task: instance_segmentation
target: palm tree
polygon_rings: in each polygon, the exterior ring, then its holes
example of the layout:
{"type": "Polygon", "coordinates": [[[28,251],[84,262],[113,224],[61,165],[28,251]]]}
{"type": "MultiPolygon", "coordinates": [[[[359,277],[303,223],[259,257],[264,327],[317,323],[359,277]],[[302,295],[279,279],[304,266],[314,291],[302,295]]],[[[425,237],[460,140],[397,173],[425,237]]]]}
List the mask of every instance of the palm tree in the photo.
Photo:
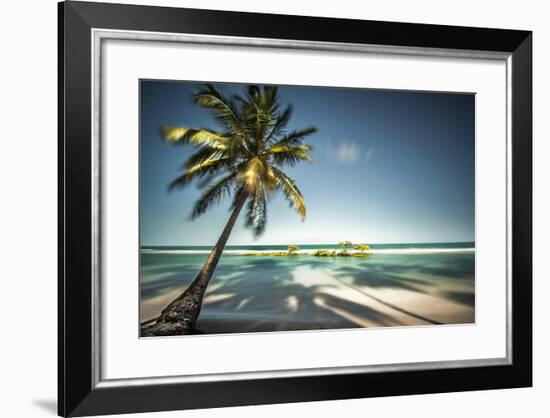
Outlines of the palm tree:
{"type": "Polygon", "coordinates": [[[349,250],[352,246],[353,244],[349,241],[341,241],[343,242],[338,242],[337,244],[341,249],[339,254],[342,255],[346,256],[349,255],[349,250]]]}
{"type": "Polygon", "coordinates": [[[266,206],[268,196],[276,191],[281,191],[292,207],[304,220],[306,215],[304,198],[294,181],[283,172],[284,167],[292,166],[301,161],[312,161],[309,152],[313,147],[303,144],[303,139],[317,130],[312,126],[300,130],[288,131],[287,126],[292,114],[292,109],[290,105],[281,111],[276,86],[247,86],[241,95],[226,96],[222,91],[209,83],[193,94],[194,103],[212,112],[219,127],[220,131],[168,126],[161,127],[163,139],[168,143],[194,145],[198,150],[183,163],[184,173],[171,182],[169,190],[183,187],[195,180],[205,189],[190,214],[193,219],[203,214],[211,207],[229,196],[233,195],[232,212],[217,242],[191,285],[163,309],[159,317],[142,324],[142,336],[187,334],[196,332],[196,322],[200,312],[204,294],[240,212],[246,203],[246,226],[251,227],[256,237],[264,231],[266,224],[266,206]]]}
{"type": "Polygon", "coordinates": [[[370,251],[370,246],[366,244],[356,244],[352,246],[354,249],[359,251],[362,255],[366,253],[364,252],[370,251]]]}
{"type": "Polygon", "coordinates": [[[299,245],[291,244],[289,245],[288,246],[288,255],[293,255],[297,254],[297,253],[300,249],[299,245]]]}

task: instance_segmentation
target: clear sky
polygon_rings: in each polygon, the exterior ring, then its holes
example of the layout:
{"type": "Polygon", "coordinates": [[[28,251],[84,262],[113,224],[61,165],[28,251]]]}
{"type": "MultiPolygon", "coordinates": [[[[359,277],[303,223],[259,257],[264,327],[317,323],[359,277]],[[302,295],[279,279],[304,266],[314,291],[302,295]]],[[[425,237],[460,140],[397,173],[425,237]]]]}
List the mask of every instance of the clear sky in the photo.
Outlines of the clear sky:
{"type": "MultiPolygon", "coordinates": [[[[287,174],[296,181],[306,200],[307,218],[303,223],[280,194],[272,196],[268,204],[268,221],[265,233],[257,239],[244,226],[244,215],[239,219],[227,245],[260,244],[328,244],[344,240],[369,243],[400,243],[474,241],[475,95],[336,88],[281,86],[279,90],[281,104],[292,103],[294,111],[289,130],[315,125],[319,131],[308,137],[306,143],[313,145],[313,163],[304,162],[286,170],[287,174]]],[[[144,81],[140,82],[141,116],[140,232],[142,245],[214,245],[229,216],[230,199],[193,221],[188,217],[201,191],[194,185],[168,193],[167,186],[180,172],[181,163],[195,150],[190,146],[175,146],[161,142],[159,135],[159,125],[170,125],[216,129],[216,124],[208,111],[193,104],[190,97],[196,83],[174,81],[144,81]]],[[[216,84],[228,93],[240,91],[242,85],[216,84]]]]}

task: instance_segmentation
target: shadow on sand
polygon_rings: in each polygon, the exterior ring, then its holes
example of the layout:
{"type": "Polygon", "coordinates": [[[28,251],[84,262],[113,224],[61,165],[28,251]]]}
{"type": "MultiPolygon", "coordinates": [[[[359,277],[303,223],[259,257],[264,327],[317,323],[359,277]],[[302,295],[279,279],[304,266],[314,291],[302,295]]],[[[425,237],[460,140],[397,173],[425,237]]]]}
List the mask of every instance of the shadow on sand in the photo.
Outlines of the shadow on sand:
{"type": "MultiPolygon", "coordinates": [[[[222,258],[208,290],[197,326],[204,333],[218,333],[353,328],[375,326],[381,327],[418,324],[439,324],[443,322],[401,304],[402,297],[393,298],[379,295],[380,290],[390,290],[410,298],[417,294],[426,297],[438,298],[438,302],[458,304],[473,312],[474,305],[473,282],[473,257],[452,257],[443,263],[436,257],[416,261],[412,256],[404,264],[375,263],[370,259],[342,261],[333,259],[272,257],[250,258],[243,264],[241,257],[227,256],[222,258]],[[458,286],[461,282],[472,283],[471,289],[458,286]],[[304,281],[304,276],[312,278],[304,281]]],[[[180,263],[161,267],[147,266],[147,273],[159,278],[141,283],[141,301],[187,288],[197,272],[197,267],[180,263]]]]}

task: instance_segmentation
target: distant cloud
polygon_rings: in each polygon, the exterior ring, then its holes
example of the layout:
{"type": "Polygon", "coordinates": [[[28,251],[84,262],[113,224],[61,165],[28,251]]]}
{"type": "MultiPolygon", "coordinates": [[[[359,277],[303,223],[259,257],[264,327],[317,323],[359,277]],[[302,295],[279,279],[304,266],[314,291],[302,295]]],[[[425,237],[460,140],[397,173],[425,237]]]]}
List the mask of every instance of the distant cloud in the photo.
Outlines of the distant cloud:
{"type": "Polygon", "coordinates": [[[360,145],[353,141],[342,142],[335,146],[331,145],[330,138],[327,143],[327,160],[336,162],[342,164],[354,164],[364,158],[364,161],[368,161],[372,156],[374,152],[374,148],[362,148],[360,145]]]}
{"type": "Polygon", "coordinates": [[[357,162],[360,158],[360,150],[358,145],[353,142],[349,143],[345,143],[338,145],[335,151],[335,156],[337,161],[344,164],[357,162]]]}

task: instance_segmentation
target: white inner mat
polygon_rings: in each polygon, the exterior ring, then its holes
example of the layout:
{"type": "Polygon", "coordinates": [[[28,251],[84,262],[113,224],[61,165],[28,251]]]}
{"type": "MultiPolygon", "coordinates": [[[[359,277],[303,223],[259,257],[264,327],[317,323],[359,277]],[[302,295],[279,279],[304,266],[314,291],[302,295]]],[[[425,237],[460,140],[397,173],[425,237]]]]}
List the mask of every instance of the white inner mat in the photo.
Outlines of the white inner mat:
{"type": "Polygon", "coordinates": [[[281,370],[457,360],[503,358],[506,354],[506,69],[504,61],[455,58],[425,57],[227,46],[195,45],[180,43],[114,40],[103,40],[102,45],[102,99],[101,108],[102,186],[101,357],[101,379],[107,379],[281,370]],[[476,325],[414,327],[169,337],[140,339],[138,310],[139,296],[139,200],[138,179],[139,119],[138,82],[140,78],[352,87],[476,93],[476,325]],[[204,65],[188,65],[199,61],[204,65]]]}

